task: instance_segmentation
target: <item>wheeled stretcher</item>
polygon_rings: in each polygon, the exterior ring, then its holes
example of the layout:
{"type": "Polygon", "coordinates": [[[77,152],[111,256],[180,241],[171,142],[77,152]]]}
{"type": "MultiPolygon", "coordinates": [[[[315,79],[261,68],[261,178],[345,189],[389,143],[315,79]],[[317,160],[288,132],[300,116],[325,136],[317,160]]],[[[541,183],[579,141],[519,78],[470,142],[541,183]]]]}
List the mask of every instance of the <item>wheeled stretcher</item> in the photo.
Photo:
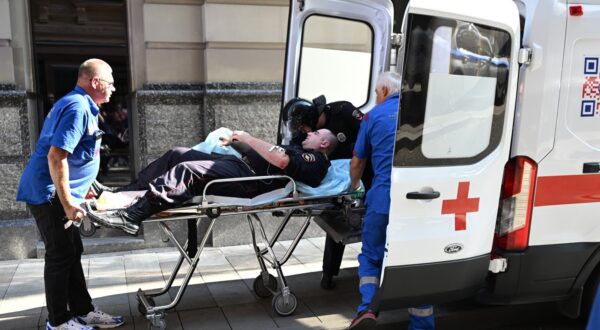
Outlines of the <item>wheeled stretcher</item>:
{"type": "MultiPolygon", "coordinates": [[[[165,286],[161,289],[144,291],[139,289],[137,293],[138,309],[149,321],[149,328],[166,329],[166,311],[176,307],[185,291],[198,262],[202,251],[213,229],[214,224],[220,217],[245,214],[249,225],[254,251],[262,272],[254,279],[253,288],[256,295],[263,298],[272,297],[272,306],[277,315],[286,316],[292,314],[297,306],[297,299],[288,286],[281,268],[288,260],[306,231],[313,217],[318,217],[320,223],[326,223],[328,219],[356,219],[357,215],[363,211],[358,202],[345,192],[324,196],[311,196],[298,193],[296,182],[289,176],[258,176],[255,177],[213,180],[206,185],[202,195],[179,207],[167,210],[148,219],[144,222],[156,222],[173,243],[179,252],[180,256],[165,286]],[[207,195],[208,188],[215,184],[267,179],[288,180],[287,186],[250,199],[244,199],[232,197],[207,195]],[[291,244],[283,256],[279,257],[275,254],[273,247],[292,217],[300,217],[304,219],[291,244]],[[190,265],[174,299],[167,305],[157,306],[154,299],[168,292],[185,261],[190,265]],[[271,213],[279,216],[283,216],[283,220],[271,237],[267,236],[262,221],[258,215],[262,213],[271,213]],[[186,243],[178,241],[169,226],[171,221],[187,221],[188,233],[186,243]],[[198,245],[198,228],[202,220],[210,221],[198,245]],[[276,271],[277,278],[268,272],[269,267],[276,271]]],[[[128,203],[123,203],[123,196],[116,196],[122,205],[111,205],[107,203],[87,202],[88,212],[99,214],[125,207],[128,203]]]]}

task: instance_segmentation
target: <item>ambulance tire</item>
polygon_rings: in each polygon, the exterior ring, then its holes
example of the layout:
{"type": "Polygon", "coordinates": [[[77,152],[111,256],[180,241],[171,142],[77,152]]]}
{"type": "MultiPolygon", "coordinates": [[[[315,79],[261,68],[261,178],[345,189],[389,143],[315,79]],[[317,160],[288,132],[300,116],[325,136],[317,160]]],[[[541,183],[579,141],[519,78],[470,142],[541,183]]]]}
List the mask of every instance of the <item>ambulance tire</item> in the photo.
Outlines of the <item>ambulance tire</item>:
{"type": "Polygon", "coordinates": [[[584,287],[584,291],[581,303],[580,317],[578,318],[584,323],[586,323],[593,305],[595,296],[598,289],[600,285],[600,266],[599,264],[592,273],[588,279],[584,287]]]}

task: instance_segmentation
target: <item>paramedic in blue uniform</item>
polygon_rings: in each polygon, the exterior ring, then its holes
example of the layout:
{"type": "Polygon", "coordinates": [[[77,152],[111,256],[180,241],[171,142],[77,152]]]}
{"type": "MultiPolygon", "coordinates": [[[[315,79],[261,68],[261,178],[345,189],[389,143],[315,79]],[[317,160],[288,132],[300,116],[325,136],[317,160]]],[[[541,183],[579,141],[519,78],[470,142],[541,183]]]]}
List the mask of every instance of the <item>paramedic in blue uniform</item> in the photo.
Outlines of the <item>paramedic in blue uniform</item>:
{"type": "MultiPolygon", "coordinates": [[[[338,141],[338,146],[330,156],[330,160],[351,158],[363,115],[361,111],[348,101],[339,101],[326,104],[326,97],[322,95],[310,101],[299,98],[291,100],[286,104],[283,110],[288,116],[288,127],[292,134],[292,143],[301,139],[309,132],[322,128],[327,128],[335,135],[338,141]]],[[[345,244],[335,241],[328,233],[325,242],[322,269],[322,276],[320,284],[323,289],[331,290],[334,286],[333,277],[338,275],[345,248],[345,244]]],[[[369,189],[373,174],[371,167],[368,163],[362,178],[366,190],[369,189]]]]}
{"type": "MultiPolygon", "coordinates": [[[[285,175],[316,188],[326,175],[330,164],[327,156],[338,145],[335,136],[326,128],[308,134],[301,146],[293,145],[278,146],[254,137],[243,131],[234,131],[230,138],[223,137],[224,145],[232,145],[243,157],[239,158],[231,155],[207,154],[194,150],[194,160],[179,162],[151,181],[145,187],[148,191],[132,205],[123,210],[101,214],[90,213],[90,217],[96,222],[103,225],[121,229],[130,234],[137,235],[141,222],[154,214],[180,205],[198,195],[202,195],[204,188],[208,182],[217,179],[274,175],[285,175]]],[[[207,190],[208,194],[248,198],[285,186],[287,180],[266,180],[246,181],[214,184],[207,190]]]]}
{"type": "MultiPolygon", "coordinates": [[[[362,191],[360,184],[360,179],[366,165],[370,161],[373,167],[374,175],[372,185],[366,196],[366,212],[362,225],[362,250],[358,257],[359,289],[362,297],[362,301],[357,310],[358,314],[351,324],[349,329],[368,329],[375,326],[378,311],[371,310],[370,305],[379,285],[383,262],[390,203],[391,171],[395,133],[399,103],[399,89],[401,85],[401,80],[399,74],[392,72],[384,72],[378,78],[376,85],[376,106],[364,116],[355,146],[350,171],[352,189],[358,192],[362,191]]],[[[433,309],[430,305],[409,309],[411,330],[434,329],[434,322],[433,309]]]]}
{"type": "Polygon", "coordinates": [[[26,203],[35,220],[45,246],[44,282],[48,317],[46,329],[86,329],[115,327],[124,323],[123,317],[111,316],[95,308],[87,288],[81,261],[83,247],[78,228],[71,224],[80,222],[85,212],[80,206],[98,172],[100,163],[99,150],[102,132],[98,128],[99,105],[108,102],[115,89],[111,66],[99,59],[89,59],[81,64],[75,89],[56,102],[46,118],[35,149],[22,175],[16,199],[26,203]]]}

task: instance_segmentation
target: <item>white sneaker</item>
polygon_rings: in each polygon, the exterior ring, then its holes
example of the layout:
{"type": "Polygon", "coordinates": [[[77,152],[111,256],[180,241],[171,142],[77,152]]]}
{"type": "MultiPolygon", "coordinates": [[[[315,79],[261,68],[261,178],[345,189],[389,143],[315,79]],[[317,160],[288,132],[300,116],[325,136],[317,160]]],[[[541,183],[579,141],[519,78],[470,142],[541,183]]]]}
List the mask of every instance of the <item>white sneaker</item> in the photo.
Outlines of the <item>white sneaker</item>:
{"type": "Polygon", "coordinates": [[[77,316],[76,319],[82,324],[88,327],[103,328],[114,328],[119,326],[125,323],[124,317],[120,316],[113,316],[109,314],[103,312],[95,308],[96,309],[83,316],[77,316]]]}
{"type": "Polygon", "coordinates": [[[60,325],[56,326],[51,326],[49,322],[47,320],[46,326],[46,330],[94,330],[94,328],[80,323],[75,320],[76,319],[72,319],[60,325]]]}

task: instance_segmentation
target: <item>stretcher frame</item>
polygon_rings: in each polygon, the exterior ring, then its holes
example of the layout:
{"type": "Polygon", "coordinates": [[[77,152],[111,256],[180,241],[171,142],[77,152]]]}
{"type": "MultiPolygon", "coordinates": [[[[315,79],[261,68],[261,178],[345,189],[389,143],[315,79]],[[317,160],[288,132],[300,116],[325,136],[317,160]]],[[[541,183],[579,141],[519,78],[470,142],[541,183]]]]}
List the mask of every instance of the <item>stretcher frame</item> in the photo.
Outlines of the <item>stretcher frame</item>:
{"type": "MultiPolygon", "coordinates": [[[[213,180],[206,185],[198,204],[182,206],[162,212],[144,221],[144,223],[158,223],[159,226],[174,244],[180,255],[164,287],[160,289],[144,290],[138,289],[136,296],[138,303],[138,311],[149,320],[148,329],[166,329],[166,312],[177,306],[181,299],[198,264],[203,249],[213,229],[215,222],[219,217],[245,214],[249,225],[254,251],[262,273],[254,279],[253,288],[256,295],[262,298],[272,297],[272,308],[280,316],[290,316],[297,307],[297,298],[290,289],[281,268],[289,259],[308,227],[312,218],[334,207],[346,206],[342,209],[349,210],[356,201],[348,194],[339,194],[327,196],[299,196],[295,182],[290,176],[280,175],[278,176],[261,176],[213,180]],[[208,202],[207,189],[213,184],[273,179],[287,179],[292,185],[291,197],[253,206],[228,205],[208,202]],[[283,256],[278,258],[273,249],[283,231],[292,217],[305,217],[304,221],[283,256]],[[167,294],[174,282],[185,260],[189,265],[188,269],[174,299],[166,305],[156,306],[154,298],[167,294]],[[270,238],[268,237],[258,213],[282,213],[284,218],[270,238]],[[175,237],[167,222],[187,220],[188,232],[187,239],[183,244],[175,237]],[[207,228],[198,246],[198,227],[203,219],[210,220],[207,228]],[[277,272],[277,278],[268,272],[268,266],[277,272]],[[259,246],[257,227],[263,247],[259,246]]],[[[191,203],[198,202],[197,197],[191,203]]]]}

